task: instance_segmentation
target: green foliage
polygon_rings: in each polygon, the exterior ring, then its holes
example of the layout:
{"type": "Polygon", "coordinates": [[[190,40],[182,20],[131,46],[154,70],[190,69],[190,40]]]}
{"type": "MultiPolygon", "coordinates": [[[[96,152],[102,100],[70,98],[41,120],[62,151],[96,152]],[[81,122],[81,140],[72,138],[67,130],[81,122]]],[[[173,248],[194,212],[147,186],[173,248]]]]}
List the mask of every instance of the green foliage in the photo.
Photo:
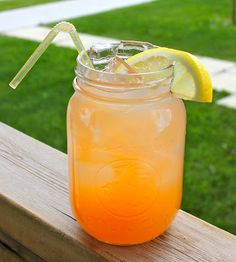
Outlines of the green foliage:
{"type": "Polygon", "coordinates": [[[187,211],[207,221],[233,233],[236,233],[236,224],[235,220],[236,214],[236,185],[235,181],[236,169],[236,110],[230,109],[213,104],[202,104],[190,102],[186,102],[187,116],[187,129],[185,163],[184,190],[182,208],[187,211]]]}

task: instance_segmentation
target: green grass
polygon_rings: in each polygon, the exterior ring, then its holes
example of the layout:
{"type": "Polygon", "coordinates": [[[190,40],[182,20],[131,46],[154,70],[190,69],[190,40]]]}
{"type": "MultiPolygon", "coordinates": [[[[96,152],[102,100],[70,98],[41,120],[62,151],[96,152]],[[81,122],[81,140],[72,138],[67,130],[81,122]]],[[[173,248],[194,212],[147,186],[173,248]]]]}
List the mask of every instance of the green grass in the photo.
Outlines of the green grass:
{"type": "MultiPolygon", "coordinates": [[[[76,51],[52,46],[41,59],[15,92],[7,85],[26,59],[36,47],[36,43],[4,37],[0,37],[0,46],[5,47],[0,50],[1,63],[0,70],[0,121],[4,122],[66,153],[66,133],[65,120],[67,103],[73,92],[71,83],[74,76],[73,70],[75,65],[76,51]]],[[[203,104],[191,102],[186,102],[188,120],[184,185],[183,209],[232,233],[236,233],[236,193],[235,175],[236,171],[236,111],[214,104],[203,104]]],[[[226,93],[215,93],[215,98],[224,97],[226,93]]]]}
{"type": "Polygon", "coordinates": [[[80,32],[112,37],[120,39],[127,39],[148,41],[161,46],[166,46],[178,49],[186,50],[193,53],[236,61],[236,26],[232,27],[230,19],[231,15],[231,0],[187,0],[183,1],[173,0],[160,0],[150,3],[136,6],[107,12],[77,19],[71,20],[77,27],[80,32]]]}
{"type": "Polygon", "coordinates": [[[10,9],[19,8],[34,5],[48,3],[48,2],[61,1],[59,0],[26,0],[7,0],[3,1],[0,1],[0,11],[4,11],[10,9]]]}

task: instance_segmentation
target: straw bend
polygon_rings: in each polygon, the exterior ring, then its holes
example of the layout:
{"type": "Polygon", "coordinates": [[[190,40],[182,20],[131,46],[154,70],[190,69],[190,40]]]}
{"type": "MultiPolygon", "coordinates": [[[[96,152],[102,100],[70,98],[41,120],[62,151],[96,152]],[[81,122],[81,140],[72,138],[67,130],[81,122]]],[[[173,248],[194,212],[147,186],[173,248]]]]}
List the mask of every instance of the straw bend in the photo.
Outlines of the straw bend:
{"type": "Polygon", "coordinates": [[[61,31],[67,32],[69,33],[74,31],[77,32],[75,26],[72,24],[68,22],[64,21],[63,21],[59,23],[54,26],[52,30],[54,30],[54,32],[58,33],[63,32],[61,31]]]}
{"type": "MultiPolygon", "coordinates": [[[[85,49],[82,43],[74,25],[68,22],[63,21],[54,26],[53,28],[48,34],[42,42],[22,67],[17,74],[9,84],[14,90],[24,78],[38,60],[42,54],[43,54],[54,39],[58,34],[59,33],[63,31],[69,33],[70,37],[71,37],[78,52],[79,53],[85,49]]],[[[83,52],[82,59],[82,61],[86,64],[90,65],[92,68],[92,63],[89,57],[86,52],[83,52]]]]}

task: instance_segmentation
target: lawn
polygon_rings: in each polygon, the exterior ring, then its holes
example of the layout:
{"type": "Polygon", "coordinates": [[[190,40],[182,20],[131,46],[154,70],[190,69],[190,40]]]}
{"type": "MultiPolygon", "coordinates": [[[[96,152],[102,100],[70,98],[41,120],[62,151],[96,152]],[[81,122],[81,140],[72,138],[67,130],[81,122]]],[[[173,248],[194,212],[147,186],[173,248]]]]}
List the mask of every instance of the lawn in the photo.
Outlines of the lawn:
{"type": "MultiPolygon", "coordinates": [[[[211,0],[206,1],[194,0],[181,1],[173,0],[162,0],[146,4],[76,19],[71,21],[83,32],[124,39],[129,39],[149,41],[156,44],[186,50],[194,53],[236,61],[236,28],[230,24],[230,0],[215,1],[211,0]]],[[[236,233],[236,193],[235,175],[236,171],[236,111],[219,106],[214,103],[210,105],[186,102],[188,122],[185,167],[183,209],[232,233],[236,233]]],[[[13,92],[7,85],[11,78],[38,44],[27,41],[0,37],[0,45],[5,47],[0,50],[1,64],[6,66],[0,66],[0,120],[66,153],[66,132],[65,123],[66,105],[73,91],[71,84],[74,75],[73,70],[75,63],[76,51],[55,47],[51,47],[17,90],[13,92]]],[[[10,3],[20,5],[25,1],[7,1],[10,3]]],[[[215,93],[215,99],[225,95],[225,93],[215,93]]],[[[28,1],[27,4],[39,3],[39,1],[28,1]]]]}
{"type": "Polygon", "coordinates": [[[236,27],[231,26],[231,0],[187,0],[183,1],[173,0],[160,0],[150,3],[136,6],[107,12],[72,20],[72,22],[76,25],[80,32],[84,32],[92,34],[113,37],[120,39],[127,39],[148,41],[161,46],[166,46],[189,51],[196,54],[203,55],[236,61],[236,27]]]}
{"type": "Polygon", "coordinates": [[[59,0],[26,0],[2,0],[4,1],[0,1],[0,11],[4,11],[10,9],[19,8],[34,5],[48,3],[48,2],[61,1],[59,0]]]}

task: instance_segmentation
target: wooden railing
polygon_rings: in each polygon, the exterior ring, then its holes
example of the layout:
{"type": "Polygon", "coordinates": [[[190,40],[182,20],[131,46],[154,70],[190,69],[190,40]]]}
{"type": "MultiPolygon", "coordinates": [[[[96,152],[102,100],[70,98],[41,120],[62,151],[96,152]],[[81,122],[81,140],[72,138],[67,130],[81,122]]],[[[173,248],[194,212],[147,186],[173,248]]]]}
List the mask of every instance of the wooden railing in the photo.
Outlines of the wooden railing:
{"type": "Polygon", "coordinates": [[[180,211],[168,231],[158,238],[145,244],[127,247],[112,246],[97,241],[82,231],[72,214],[69,204],[67,168],[67,156],[60,152],[5,125],[0,123],[0,262],[23,261],[53,261],[71,262],[84,261],[138,261],[142,262],[161,261],[232,261],[236,261],[236,237],[185,212],[180,211]]]}

